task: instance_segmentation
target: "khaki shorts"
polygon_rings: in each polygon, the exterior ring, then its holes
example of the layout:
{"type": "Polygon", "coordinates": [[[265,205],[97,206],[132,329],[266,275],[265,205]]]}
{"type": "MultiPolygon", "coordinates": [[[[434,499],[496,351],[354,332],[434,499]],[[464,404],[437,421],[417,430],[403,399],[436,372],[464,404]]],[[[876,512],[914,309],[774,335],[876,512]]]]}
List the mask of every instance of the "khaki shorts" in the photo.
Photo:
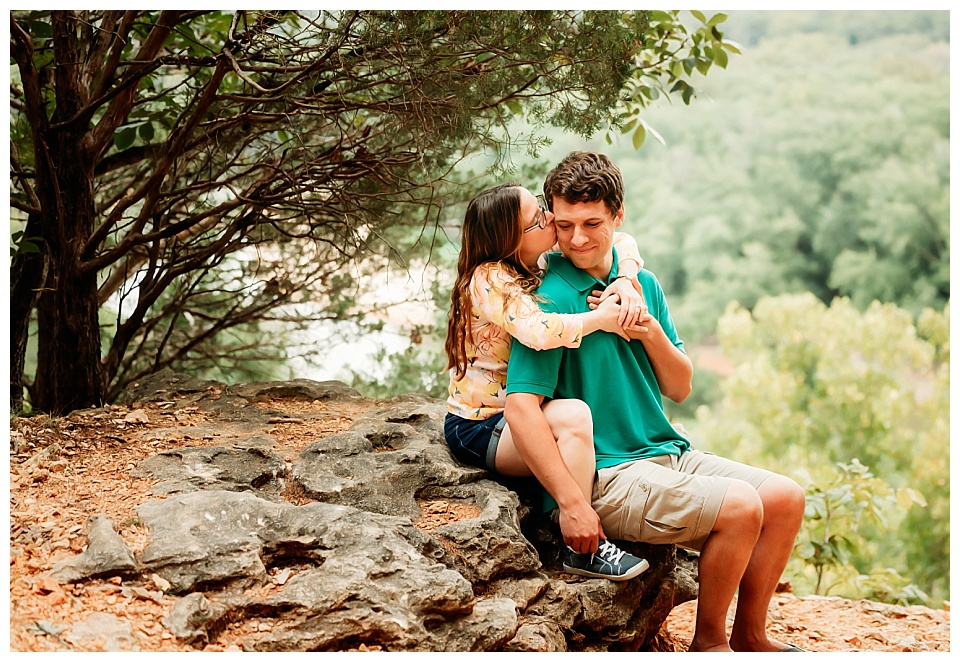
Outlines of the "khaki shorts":
{"type": "Polygon", "coordinates": [[[675,544],[695,550],[701,549],[715,522],[726,490],[732,479],[742,480],[757,488],[772,473],[701,451],[691,450],[679,456],[667,455],[630,462],[599,470],[593,493],[593,507],[600,517],[605,534],[611,538],[655,544],[675,544]]]}

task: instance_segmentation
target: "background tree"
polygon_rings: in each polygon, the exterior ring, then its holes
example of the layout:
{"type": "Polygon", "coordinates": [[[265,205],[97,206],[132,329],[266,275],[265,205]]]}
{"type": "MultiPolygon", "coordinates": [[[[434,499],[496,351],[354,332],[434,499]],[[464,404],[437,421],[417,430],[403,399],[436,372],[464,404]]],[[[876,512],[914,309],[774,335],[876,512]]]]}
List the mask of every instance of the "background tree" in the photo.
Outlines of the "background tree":
{"type": "Polygon", "coordinates": [[[520,112],[536,127],[548,124],[587,136],[610,120],[617,127],[655,96],[677,92],[690,101],[689,75],[727,61],[716,16],[689,33],[674,12],[269,12],[211,12],[171,11],[12,11],[11,204],[21,213],[11,270],[12,406],[19,410],[24,382],[36,409],[58,411],[102,403],[140,375],[163,366],[245,360],[269,350],[262,336],[270,319],[289,317],[282,307],[300,301],[315,301],[313,317],[341,314],[354,277],[388,259],[400,260],[407,242],[431,247],[443,202],[461,199],[450,170],[466,153],[501,148],[508,121],[520,112]],[[29,324],[35,312],[38,340],[36,376],[32,382],[23,375],[29,324]],[[233,342],[221,342],[227,329],[237,331],[233,342]]]}
{"type": "MultiPolygon", "coordinates": [[[[937,599],[949,597],[949,439],[949,304],[940,310],[926,309],[917,320],[897,306],[875,302],[862,313],[846,299],[836,298],[829,307],[808,293],[762,298],[751,312],[733,303],[718,324],[722,349],[735,365],[735,372],[720,384],[722,396],[716,404],[697,411],[695,436],[706,449],[785,473],[810,488],[818,503],[838,502],[829,532],[818,540],[825,544],[831,535],[850,538],[849,571],[837,573],[833,594],[867,598],[851,580],[891,568],[937,599]],[[889,521],[860,522],[862,515],[885,516],[889,521]],[[899,508],[889,509],[887,495],[899,498],[899,508]],[[852,470],[859,464],[870,472],[852,470]],[[834,469],[847,466],[842,476],[834,469]],[[910,507],[915,501],[927,507],[910,507]],[[845,508],[850,516],[837,514],[845,508]]],[[[801,585],[802,573],[794,572],[792,581],[799,591],[813,591],[818,578],[801,585]]],[[[800,544],[815,538],[808,528],[821,526],[815,522],[807,524],[800,544]]],[[[808,514],[822,519],[828,513],[825,506],[808,514]]]]}

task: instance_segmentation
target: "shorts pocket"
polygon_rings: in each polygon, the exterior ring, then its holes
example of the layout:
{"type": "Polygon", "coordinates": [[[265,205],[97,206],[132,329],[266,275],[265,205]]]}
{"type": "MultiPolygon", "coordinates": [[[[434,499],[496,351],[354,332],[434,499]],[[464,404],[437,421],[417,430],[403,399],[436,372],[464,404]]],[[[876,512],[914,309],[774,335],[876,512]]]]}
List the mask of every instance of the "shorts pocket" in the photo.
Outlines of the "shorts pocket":
{"type": "Polygon", "coordinates": [[[630,511],[627,516],[632,526],[636,526],[640,531],[639,539],[646,543],[657,544],[673,544],[690,540],[697,530],[705,501],[704,497],[663,486],[652,486],[647,480],[640,480],[632,488],[638,494],[632,494],[628,502],[630,511]],[[656,494],[651,495],[651,487],[656,488],[656,494]]]}

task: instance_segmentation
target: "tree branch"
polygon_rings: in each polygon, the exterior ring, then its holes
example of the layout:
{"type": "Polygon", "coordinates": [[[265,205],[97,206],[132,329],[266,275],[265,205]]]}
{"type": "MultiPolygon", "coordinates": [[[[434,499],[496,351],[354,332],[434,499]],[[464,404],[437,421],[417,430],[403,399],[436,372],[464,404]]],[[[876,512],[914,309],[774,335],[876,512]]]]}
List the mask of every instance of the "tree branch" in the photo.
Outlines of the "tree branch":
{"type": "Polygon", "coordinates": [[[214,74],[208,82],[194,108],[192,117],[169,137],[167,149],[163,153],[163,157],[157,164],[152,174],[141,187],[133,190],[123,199],[118,202],[110,216],[96,230],[85,244],[80,254],[81,258],[80,269],[82,273],[104,268],[122,256],[124,252],[143,241],[141,233],[152,211],[150,200],[157,197],[160,185],[175,159],[181,155],[185,142],[213,101],[216,91],[229,65],[221,58],[214,74]],[[106,237],[122,216],[124,211],[136,202],[144,201],[141,212],[133,229],[111,250],[95,258],[89,257],[106,237]]]}
{"type": "MultiPolygon", "coordinates": [[[[133,103],[136,90],[136,83],[146,72],[147,64],[124,73],[123,79],[117,87],[121,89],[114,97],[104,115],[88,135],[87,144],[90,153],[99,157],[111,144],[114,131],[128,115],[133,103]]],[[[152,63],[174,27],[181,19],[181,11],[174,10],[162,12],[137,54],[135,59],[152,63]]],[[[109,83],[105,78],[97,89],[105,87],[109,83]]],[[[97,107],[91,104],[85,111],[90,112],[97,107]]]]}
{"type": "Polygon", "coordinates": [[[92,91],[90,97],[96,99],[102,95],[107,81],[112,79],[118,65],[123,49],[126,45],[134,19],[138,14],[134,11],[109,11],[104,14],[101,24],[97,29],[97,37],[91,41],[86,58],[86,78],[88,86],[92,91]],[[107,52],[110,48],[109,56],[104,63],[104,58],[107,52]],[[115,31],[119,21],[119,27],[115,31]]]}

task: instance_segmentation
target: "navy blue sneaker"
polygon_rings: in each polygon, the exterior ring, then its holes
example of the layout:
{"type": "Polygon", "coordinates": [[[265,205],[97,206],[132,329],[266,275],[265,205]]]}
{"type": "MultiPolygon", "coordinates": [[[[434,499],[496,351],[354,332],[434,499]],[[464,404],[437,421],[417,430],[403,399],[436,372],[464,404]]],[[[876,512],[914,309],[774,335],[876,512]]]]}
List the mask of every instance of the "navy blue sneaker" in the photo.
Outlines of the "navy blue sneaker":
{"type": "Polygon", "coordinates": [[[563,568],[565,572],[593,578],[602,578],[617,581],[624,581],[637,576],[649,568],[648,561],[620,549],[614,544],[608,540],[602,540],[596,553],[577,553],[568,547],[563,560],[563,568]]]}

